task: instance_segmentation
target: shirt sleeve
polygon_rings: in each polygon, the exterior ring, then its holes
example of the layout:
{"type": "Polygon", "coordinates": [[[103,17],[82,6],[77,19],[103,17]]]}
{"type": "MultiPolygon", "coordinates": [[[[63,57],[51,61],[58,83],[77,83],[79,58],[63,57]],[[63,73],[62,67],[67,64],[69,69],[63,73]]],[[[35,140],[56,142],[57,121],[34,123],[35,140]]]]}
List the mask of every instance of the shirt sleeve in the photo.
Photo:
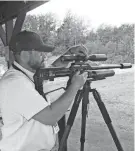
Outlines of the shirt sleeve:
{"type": "Polygon", "coordinates": [[[11,102],[13,107],[17,113],[23,116],[28,120],[30,119],[36,114],[48,106],[49,106],[49,104],[35,89],[34,84],[31,83],[31,82],[21,79],[13,82],[13,84],[10,84],[13,86],[11,92],[10,91],[10,95],[12,91],[11,102]]]}

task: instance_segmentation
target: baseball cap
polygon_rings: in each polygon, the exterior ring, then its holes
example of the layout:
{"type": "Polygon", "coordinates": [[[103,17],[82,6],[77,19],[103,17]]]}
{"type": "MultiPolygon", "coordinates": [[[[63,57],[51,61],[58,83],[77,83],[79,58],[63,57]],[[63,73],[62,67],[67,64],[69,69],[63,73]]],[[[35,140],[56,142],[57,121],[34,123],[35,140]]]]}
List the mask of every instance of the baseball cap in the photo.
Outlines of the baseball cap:
{"type": "Polygon", "coordinates": [[[75,54],[76,55],[87,56],[88,51],[86,47],[82,44],[80,44],[72,46],[63,53],[56,58],[51,64],[52,66],[56,66],[62,64],[60,65],[64,64],[68,64],[68,62],[63,62],[61,61],[61,57],[65,55],[71,55],[75,54]]]}
{"type": "Polygon", "coordinates": [[[32,49],[36,51],[45,52],[52,52],[54,49],[54,47],[44,44],[43,40],[41,38],[37,33],[31,31],[27,31],[26,30],[19,32],[19,33],[12,37],[10,42],[9,44],[9,48],[14,52],[29,51],[33,50],[32,49]]]}

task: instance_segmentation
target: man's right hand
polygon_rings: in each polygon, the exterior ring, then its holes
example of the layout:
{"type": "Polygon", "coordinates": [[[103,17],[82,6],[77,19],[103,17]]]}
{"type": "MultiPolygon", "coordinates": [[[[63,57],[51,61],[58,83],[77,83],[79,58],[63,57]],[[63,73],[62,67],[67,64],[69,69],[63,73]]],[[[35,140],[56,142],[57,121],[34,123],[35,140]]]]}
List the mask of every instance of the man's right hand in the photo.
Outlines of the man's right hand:
{"type": "Polygon", "coordinates": [[[72,78],[71,83],[71,85],[77,89],[78,90],[84,85],[87,79],[88,75],[88,74],[89,73],[85,72],[81,74],[79,73],[81,72],[77,72],[72,78]]]}

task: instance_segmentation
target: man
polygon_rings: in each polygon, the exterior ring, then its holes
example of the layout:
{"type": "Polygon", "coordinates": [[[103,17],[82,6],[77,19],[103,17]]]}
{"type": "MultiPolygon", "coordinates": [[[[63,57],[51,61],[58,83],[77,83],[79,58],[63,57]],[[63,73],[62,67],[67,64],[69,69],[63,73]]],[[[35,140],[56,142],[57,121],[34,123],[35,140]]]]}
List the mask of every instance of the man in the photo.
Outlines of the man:
{"type": "Polygon", "coordinates": [[[56,101],[51,104],[44,99],[35,89],[34,81],[33,80],[33,76],[35,72],[42,64],[44,59],[42,56],[42,52],[50,52],[54,50],[54,48],[45,45],[39,35],[33,32],[27,31],[22,31],[15,36],[11,41],[10,48],[13,52],[15,60],[13,64],[7,72],[5,73],[0,82],[0,93],[1,111],[4,124],[2,128],[2,139],[0,142],[0,147],[1,151],[50,151],[55,144],[56,139],[56,135],[58,132],[58,128],[57,123],[65,113],[69,107],[77,92],[84,84],[87,78],[87,74],[85,73],[81,74],[77,73],[72,78],[71,84],[68,88],[56,101]]]}

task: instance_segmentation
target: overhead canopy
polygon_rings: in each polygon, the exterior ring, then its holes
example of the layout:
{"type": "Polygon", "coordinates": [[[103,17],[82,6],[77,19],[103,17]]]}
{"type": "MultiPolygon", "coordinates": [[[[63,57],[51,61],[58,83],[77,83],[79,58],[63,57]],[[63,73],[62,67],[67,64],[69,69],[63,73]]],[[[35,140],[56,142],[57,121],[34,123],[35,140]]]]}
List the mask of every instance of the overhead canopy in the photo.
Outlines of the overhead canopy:
{"type": "Polygon", "coordinates": [[[46,2],[50,1],[49,0],[45,0],[43,1],[0,1],[0,25],[3,24],[8,21],[17,17],[19,13],[23,12],[27,12],[45,3],[46,2]]]}

